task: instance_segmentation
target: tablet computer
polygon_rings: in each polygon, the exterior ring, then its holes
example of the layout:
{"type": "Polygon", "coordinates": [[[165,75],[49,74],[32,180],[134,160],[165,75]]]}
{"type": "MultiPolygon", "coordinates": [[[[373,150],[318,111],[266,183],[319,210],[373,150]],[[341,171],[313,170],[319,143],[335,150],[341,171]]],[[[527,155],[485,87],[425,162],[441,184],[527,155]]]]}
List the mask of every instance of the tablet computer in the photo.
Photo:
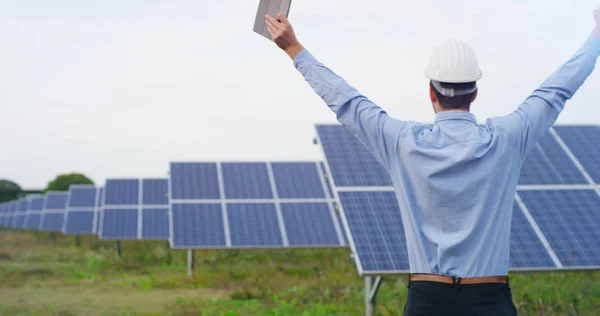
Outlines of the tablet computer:
{"type": "Polygon", "coordinates": [[[288,17],[291,4],[291,0],[260,0],[255,22],[254,27],[254,31],[270,40],[272,40],[265,23],[265,15],[269,14],[270,16],[275,17],[280,13],[287,17],[288,17]]]}

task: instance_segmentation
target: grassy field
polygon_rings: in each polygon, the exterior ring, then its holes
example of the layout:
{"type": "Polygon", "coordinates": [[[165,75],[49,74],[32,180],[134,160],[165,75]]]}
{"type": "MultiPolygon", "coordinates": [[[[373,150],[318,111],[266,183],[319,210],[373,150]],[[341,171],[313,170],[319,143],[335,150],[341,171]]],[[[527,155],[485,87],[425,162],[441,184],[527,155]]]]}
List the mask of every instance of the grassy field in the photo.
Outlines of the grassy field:
{"type": "MultiPolygon", "coordinates": [[[[123,242],[121,259],[114,258],[112,243],[98,241],[96,237],[82,237],[80,247],[75,247],[75,237],[58,235],[54,244],[49,234],[28,232],[0,231],[0,315],[364,315],[363,280],[357,274],[354,264],[349,262],[349,249],[242,251],[197,251],[195,277],[188,279],[186,269],[186,252],[170,250],[166,242],[123,242]]],[[[600,310],[600,272],[591,271],[551,273],[514,273],[511,277],[514,298],[521,315],[598,315],[600,310]]],[[[405,277],[385,277],[378,299],[378,315],[401,315],[407,291],[405,277]]]]}

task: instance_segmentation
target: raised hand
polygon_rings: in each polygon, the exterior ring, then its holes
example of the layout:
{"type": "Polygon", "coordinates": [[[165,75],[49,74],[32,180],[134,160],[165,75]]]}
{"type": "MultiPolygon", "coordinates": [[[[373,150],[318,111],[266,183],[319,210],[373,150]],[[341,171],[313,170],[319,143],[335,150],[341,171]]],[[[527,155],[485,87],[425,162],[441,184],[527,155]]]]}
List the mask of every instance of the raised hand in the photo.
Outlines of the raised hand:
{"type": "Polygon", "coordinates": [[[286,17],[280,13],[276,18],[271,17],[270,15],[266,15],[265,20],[266,25],[269,32],[273,40],[277,45],[279,47],[288,53],[292,59],[299,53],[301,52],[303,48],[296,38],[294,31],[290,23],[286,17]]]}

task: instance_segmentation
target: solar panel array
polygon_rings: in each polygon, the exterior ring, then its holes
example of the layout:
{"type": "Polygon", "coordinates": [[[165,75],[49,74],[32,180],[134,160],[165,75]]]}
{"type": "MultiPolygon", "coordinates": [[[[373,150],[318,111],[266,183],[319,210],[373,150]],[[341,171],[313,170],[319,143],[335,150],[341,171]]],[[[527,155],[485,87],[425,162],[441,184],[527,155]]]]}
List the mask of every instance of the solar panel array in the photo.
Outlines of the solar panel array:
{"type": "MultiPolygon", "coordinates": [[[[31,195],[15,201],[0,203],[0,226],[19,229],[37,229],[43,231],[61,231],[66,234],[99,234],[100,238],[109,240],[144,239],[169,240],[171,247],[184,249],[236,248],[340,247],[351,244],[360,274],[408,273],[408,257],[399,206],[389,175],[373,158],[351,133],[339,125],[317,125],[317,134],[326,162],[212,162],[170,163],[170,179],[108,179],[103,190],[92,185],[72,185],[68,192],[48,192],[45,196],[31,195]]],[[[600,267],[600,135],[600,126],[555,126],[536,145],[523,164],[514,206],[511,237],[510,270],[584,269],[600,267]]]]}
{"type": "Polygon", "coordinates": [[[70,185],[62,231],[65,234],[74,234],[78,235],[87,234],[96,234],[96,224],[100,201],[101,189],[96,187],[93,185],[70,185]]]}
{"type": "Polygon", "coordinates": [[[329,194],[320,162],[199,162],[197,163],[171,163],[169,185],[170,206],[169,213],[170,244],[172,248],[250,248],[313,247],[337,247],[345,245],[343,233],[337,220],[332,198],[329,194]]]}
{"type": "MultiPolygon", "coordinates": [[[[575,269],[600,267],[600,186],[600,130],[599,126],[556,126],[539,142],[526,159],[522,168],[511,228],[510,269],[515,270],[575,269]]],[[[332,179],[333,189],[340,203],[343,221],[353,252],[357,255],[355,262],[360,273],[370,275],[396,273],[407,273],[409,269],[407,251],[399,207],[389,175],[356,138],[341,125],[316,125],[317,136],[324,153],[327,168],[332,179]]]]}
{"type": "Polygon", "coordinates": [[[110,240],[144,239],[151,240],[167,240],[169,236],[168,223],[168,179],[107,179],[105,186],[105,192],[103,198],[99,239],[110,240]]]}

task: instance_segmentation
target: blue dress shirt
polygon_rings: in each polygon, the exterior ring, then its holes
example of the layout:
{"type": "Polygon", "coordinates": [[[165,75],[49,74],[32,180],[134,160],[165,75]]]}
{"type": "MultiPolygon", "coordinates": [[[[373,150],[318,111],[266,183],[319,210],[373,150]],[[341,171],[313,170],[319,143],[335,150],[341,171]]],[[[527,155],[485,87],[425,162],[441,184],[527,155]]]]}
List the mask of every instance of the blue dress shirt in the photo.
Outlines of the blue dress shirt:
{"type": "Polygon", "coordinates": [[[537,89],[511,114],[486,120],[485,124],[478,125],[474,114],[458,111],[438,112],[433,125],[392,118],[382,109],[317,60],[305,49],[294,58],[295,66],[314,90],[337,116],[338,121],[351,131],[370,152],[390,173],[400,207],[407,245],[411,273],[422,273],[462,277],[499,276],[508,275],[510,235],[513,204],[522,163],[530,150],[554,123],[565,104],[576,92],[593,70],[600,53],[600,39],[591,36],[578,51],[537,89]]]}

